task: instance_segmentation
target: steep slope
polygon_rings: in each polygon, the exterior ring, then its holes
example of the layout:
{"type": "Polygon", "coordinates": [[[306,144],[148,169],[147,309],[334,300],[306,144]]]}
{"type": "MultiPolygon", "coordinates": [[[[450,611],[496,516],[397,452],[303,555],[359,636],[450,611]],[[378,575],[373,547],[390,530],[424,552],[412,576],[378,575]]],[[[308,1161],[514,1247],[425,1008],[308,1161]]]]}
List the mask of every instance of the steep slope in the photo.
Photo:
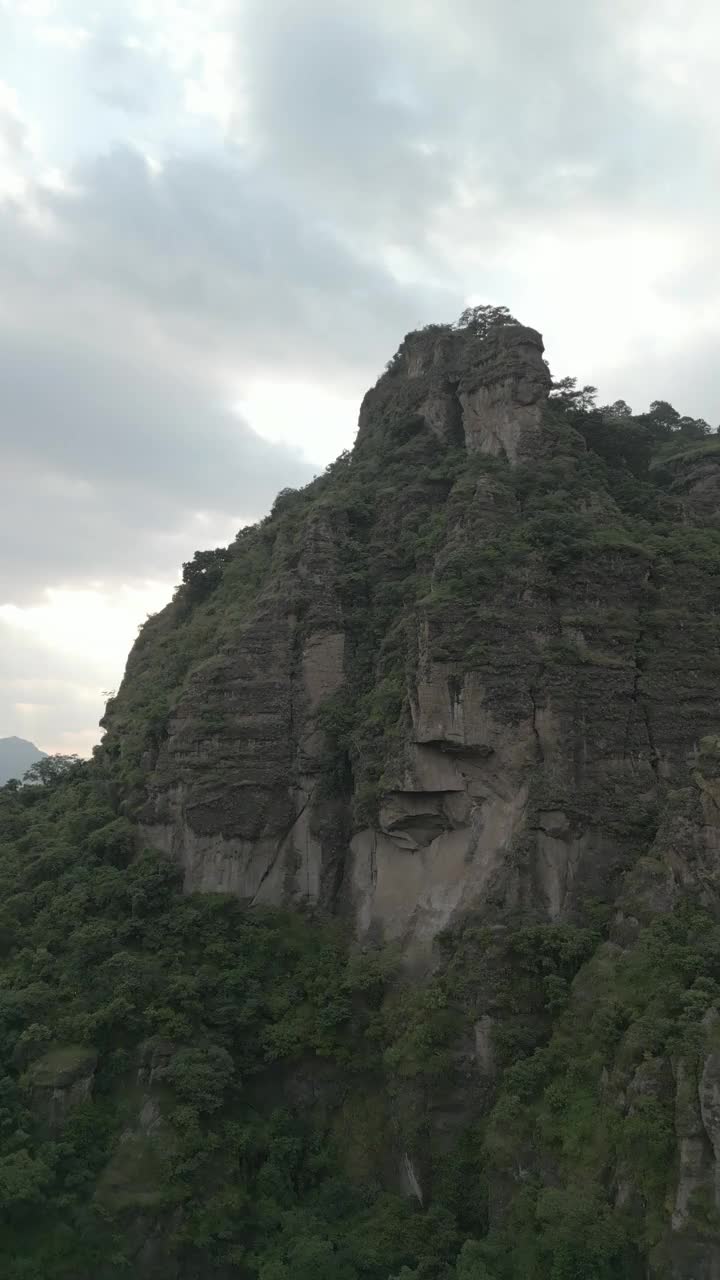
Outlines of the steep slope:
{"type": "Polygon", "coordinates": [[[15,736],[0,739],[0,785],[3,785],[12,778],[21,779],[27,770],[35,763],[45,757],[46,753],[38,749],[33,743],[15,736]]]}
{"type": "MultiPolygon", "coordinates": [[[[502,907],[519,906],[543,919],[572,918],[584,896],[611,896],[620,874],[651,836],[662,796],[688,779],[688,754],[717,727],[717,534],[696,521],[672,485],[652,488],[628,468],[608,467],[573,427],[567,405],[553,398],[537,332],[505,324],[485,334],[439,326],[407,338],[390,369],[363,401],[357,447],[308,490],[281,496],[272,520],[241,535],[225,561],[189,579],[167,611],[147,624],[131,656],[125,685],[108,711],[106,749],[126,778],[139,769],[134,807],[145,839],[181,862],[188,889],[227,890],[268,905],[306,900],[349,913],[360,936],[400,941],[411,959],[426,957],[435,934],[480,896],[502,907]]],[[[694,461],[687,472],[688,492],[697,492],[694,461]]]]}
{"type": "Polygon", "coordinates": [[[708,427],[659,402],[635,417],[623,402],[597,409],[590,389],[550,381],[539,333],[485,309],[409,335],[361,407],[357,445],[304,490],[281,493],[268,520],[188,564],[173,602],[142,628],[93,764],[72,766],[42,787],[0,792],[1,881],[0,1044],[8,1101],[0,1166],[0,1247],[19,1262],[13,1277],[236,1277],[240,1280],[616,1280],[716,1280],[720,1274],[720,652],[720,447],[708,427]]]}

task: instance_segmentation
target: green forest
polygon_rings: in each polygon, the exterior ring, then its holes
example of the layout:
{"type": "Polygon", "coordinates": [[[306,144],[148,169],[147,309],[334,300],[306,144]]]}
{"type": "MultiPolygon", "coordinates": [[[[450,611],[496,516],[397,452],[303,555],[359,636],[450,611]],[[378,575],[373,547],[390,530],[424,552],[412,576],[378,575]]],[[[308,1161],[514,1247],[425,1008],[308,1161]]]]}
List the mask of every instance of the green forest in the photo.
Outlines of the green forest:
{"type": "MultiPolygon", "coordinates": [[[[239,1275],[268,1280],[508,1277],[605,1278],[644,1275],[643,1256],[660,1232],[674,1141],[671,1099],[641,1098],[631,1117],[621,1118],[602,1084],[621,1044],[631,1063],[667,1052],[699,1052],[703,1017],[720,995],[720,923],[691,902],[646,927],[637,948],[625,957],[603,943],[604,927],[521,925],[502,936],[472,920],[441,940],[445,961],[437,977],[419,989],[402,981],[393,953],[358,951],[335,923],[290,913],[247,911],[232,897],[181,895],[176,868],[151,850],[134,859],[128,824],[114,816],[103,781],[92,765],[76,764],[46,785],[1,789],[2,834],[2,1155],[0,1166],[4,1275],[29,1278],[132,1275],[138,1234],[152,1236],[155,1221],[167,1228],[152,1266],[165,1275],[163,1253],[181,1257],[183,1276],[239,1275]],[[461,1127],[435,1156],[430,1205],[386,1189],[388,1132],[395,1126],[412,1149],[432,1105],[450,1085],[469,1094],[461,1127]],[[461,1047],[489,981],[502,1034],[495,1042],[503,1080],[497,1099],[468,1079],[461,1047]],[[550,1187],[529,1176],[504,1232],[487,1235],[487,1202],[493,1180],[503,1183],[525,1151],[540,1145],[557,1164],[559,1181],[550,1187]],[[78,1070],[94,1071],[92,1096],[76,1102],[58,1124],[48,1103],[51,1091],[78,1070]],[[139,1122],[142,1067],[166,1047],[171,1053],[152,1085],[163,1118],[139,1122]],[[604,1170],[620,1161],[636,1194],[622,1212],[613,1212],[605,1197],[604,1170]]],[[[713,1207],[699,1203],[695,1211],[717,1230],[713,1207]]]]}

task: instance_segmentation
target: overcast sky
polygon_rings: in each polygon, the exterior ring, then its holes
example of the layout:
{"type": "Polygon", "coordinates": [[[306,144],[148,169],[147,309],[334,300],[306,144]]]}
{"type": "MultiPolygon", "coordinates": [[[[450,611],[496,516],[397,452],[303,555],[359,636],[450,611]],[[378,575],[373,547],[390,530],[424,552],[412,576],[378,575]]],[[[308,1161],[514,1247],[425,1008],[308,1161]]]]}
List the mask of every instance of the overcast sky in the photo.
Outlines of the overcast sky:
{"type": "Polygon", "coordinates": [[[711,0],[284,0],[0,0],[0,736],[18,733],[48,750],[90,752],[104,692],[117,686],[138,622],[165,602],[193,550],[229,541],[240,525],[264,515],[279,487],[302,484],[352,442],[359,400],[410,327],[455,318],[467,301],[500,303],[543,332],[552,370],[598,384],[603,400],[625,397],[637,410],[659,397],[716,425],[720,418],[720,259],[716,250],[720,197],[720,18],[711,0]]]}

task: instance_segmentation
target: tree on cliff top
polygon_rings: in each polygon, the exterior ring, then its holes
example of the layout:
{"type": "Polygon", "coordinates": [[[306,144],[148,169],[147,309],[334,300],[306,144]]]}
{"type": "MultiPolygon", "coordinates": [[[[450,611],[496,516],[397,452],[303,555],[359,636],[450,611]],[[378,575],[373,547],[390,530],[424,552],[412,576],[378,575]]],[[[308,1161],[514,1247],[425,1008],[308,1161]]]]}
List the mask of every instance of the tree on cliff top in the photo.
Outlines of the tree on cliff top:
{"type": "Polygon", "coordinates": [[[509,325],[519,324],[518,320],[513,316],[505,306],[492,306],[488,304],[484,304],[466,308],[461,314],[455,326],[456,329],[465,329],[482,338],[486,337],[493,329],[509,325]]]}

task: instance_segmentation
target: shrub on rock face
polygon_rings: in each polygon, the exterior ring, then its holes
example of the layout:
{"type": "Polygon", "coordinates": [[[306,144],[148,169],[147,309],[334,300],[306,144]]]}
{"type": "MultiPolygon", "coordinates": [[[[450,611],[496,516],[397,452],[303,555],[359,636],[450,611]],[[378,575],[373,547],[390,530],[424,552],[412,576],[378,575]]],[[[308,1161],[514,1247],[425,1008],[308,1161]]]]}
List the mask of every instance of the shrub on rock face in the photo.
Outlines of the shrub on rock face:
{"type": "Polygon", "coordinates": [[[63,1088],[87,1076],[91,1075],[95,1068],[98,1054],[92,1049],[81,1045],[70,1045],[53,1048],[33,1065],[27,1074],[32,1085],[43,1088],[63,1088]]]}
{"type": "Polygon", "coordinates": [[[205,1048],[188,1048],[179,1050],[171,1059],[164,1073],[165,1078],[182,1100],[204,1112],[216,1111],[222,1104],[225,1091],[233,1079],[235,1068],[231,1055],[220,1046],[209,1046],[205,1048]]]}
{"type": "Polygon", "coordinates": [[[118,867],[125,867],[132,858],[136,844],[136,828],[125,817],[120,817],[95,831],[88,837],[88,849],[102,860],[118,867]]]}
{"type": "Polygon", "coordinates": [[[191,561],[184,563],[182,579],[187,598],[193,603],[198,603],[211,594],[219,584],[222,578],[224,567],[230,558],[230,554],[227,548],[217,548],[212,550],[197,551],[191,561]]]}

